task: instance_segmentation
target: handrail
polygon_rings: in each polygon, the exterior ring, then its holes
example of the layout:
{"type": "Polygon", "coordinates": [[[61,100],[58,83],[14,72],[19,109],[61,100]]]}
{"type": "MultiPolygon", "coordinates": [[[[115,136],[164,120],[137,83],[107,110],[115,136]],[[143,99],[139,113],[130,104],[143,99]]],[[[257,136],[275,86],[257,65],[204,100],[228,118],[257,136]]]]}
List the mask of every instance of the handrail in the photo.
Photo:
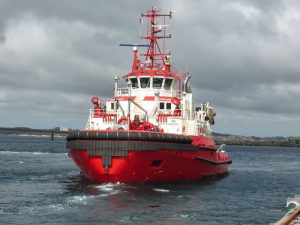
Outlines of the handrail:
{"type": "MultiPolygon", "coordinates": [[[[160,91],[160,95],[165,96],[163,95],[170,96],[178,96],[178,91],[172,89],[168,90],[161,88],[162,89],[150,88],[143,88],[145,89],[139,88],[135,88],[137,89],[132,88],[131,91],[131,93],[139,92],[144,93],[146,92],[147,94],[149,91],[149,95],[151,93],[155,94],[153,93],[158,90],[160,91]]],[[[128,88],[118,88],[117,91],[117,97],[119,96],[128,95],[128,88]]]]}
{"type": "Polygon", "coordinates": [[[290,211],[282,218],[277,222],[273,225],[284,225],[295,224],[297,223],[292,223],[293,221],[298,220],[299,220],[300,210],[300,206],[298,206],[294,208],[290,211]]]}
{"type": "Polygon", "coordinates": [[[116,100],[117,105],[119,106],[122,112],[122,116],[125,116],[125,112],[123,108],[119,102],[119,100],[116,100]]]}

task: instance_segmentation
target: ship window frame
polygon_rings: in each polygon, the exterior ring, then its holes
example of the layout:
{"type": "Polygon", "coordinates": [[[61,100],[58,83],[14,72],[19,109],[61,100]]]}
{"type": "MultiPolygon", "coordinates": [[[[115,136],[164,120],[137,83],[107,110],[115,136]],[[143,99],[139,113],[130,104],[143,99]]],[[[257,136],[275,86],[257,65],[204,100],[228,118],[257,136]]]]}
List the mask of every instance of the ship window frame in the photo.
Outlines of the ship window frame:
{"type": "Polygon", "coordinates": [[[138,77],[130,77],[129,80],[130,80],[132,89],[136,89],[139,88],[139,82],[138,77]],[[137,81],[135,83],[131,81],[134,79],[137,81]],[[136,86],[133,85],[136,84],[136,86]]]}
{"type": "Polygon", "coordinates": [[[115,108],[115,103],[113,102],[112,101],[110,106],[111,110],[114,110],[115,108]]]}
{"type": "Polygon", "coordinates": [[[173,79],[172,90],[179,90],[179,86],[178,88],[179,83],[180,83],[178,79],[173,79]]]}
{"type": "Polygon", "coordinates": [[[172,78],[165,78],[163,87],[164,87],[165,90],[171,90],[173,82],[174,79],[172,78]],[[166,85],[167,80],[171,80],[171,82],[167,88],[166,85]]]}
{"type": "Polygon", "coordinates": [[[171,103],[167,102],[165,107],[167,110],[171,110],[171,103]]]}
{"type": "Polygon", "coordinates": [[[147,89],[151,87],[151,79],[150,78],[152,77],[148,76],[144,76],[146,77],[139,77],[140,87],[140,88],[145,89],[147,89]],[[143,88],[141,79],[149,79],[147,85],[144,87],[143,88]]]}
{"type": "Polygon", "coordinates": [[[155,89],[161,89],[163,87],[164,79],[166,78],[162,77],[153,77],[152,80],[152,88],[155,89]],[[160,79],[161,81],[160,87],[154,87],[154,82],[156,79],[160,79]]]}
{"type": "Polygon", "coordinates": [[[165,103],[164,102],[160,102],[159,105],[159,109],[164,110],[165,108],[165,103]]]}

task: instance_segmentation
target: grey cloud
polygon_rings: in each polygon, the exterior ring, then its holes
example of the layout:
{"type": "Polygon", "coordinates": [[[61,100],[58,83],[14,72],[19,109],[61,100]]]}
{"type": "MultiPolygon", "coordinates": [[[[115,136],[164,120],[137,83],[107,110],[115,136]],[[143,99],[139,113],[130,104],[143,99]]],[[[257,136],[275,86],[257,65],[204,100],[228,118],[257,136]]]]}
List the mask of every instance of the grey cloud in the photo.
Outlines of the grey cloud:
{"type": "MultiPolygon", "coordinates": [[[[110,98],[113,87],[113,77],[117,75],[122,76],[130,69],[132,57],[131,49],[117,47],[119,43],[140,42],[138,19],[141,12],[152,6],[149,2],[135,1],[123,1],[70,1],[6,0],[0,2],[0,109],[3,119],[0,124],[7,124],[11,117],[11,127],[31,123],[37,127],[44,125],[55,127],[61,123],[72,127],[84,124],[90,104],[90,97],[94,95],[110,98]],[[19,118],[24,117],[23,123],[19,118]],[[49,122],[40,122],[47,119],[49,122]],[[21,108],[22,114],[17,110],[21,108]]],[[[260,135],[286,133],[292,134],[300,124],[297,117],[300,113],[300,92],[300,67],[298,62],[300,49],[299,39],[300,35],[300,5],[296,0],[266,1],[252,0],[240,1],[236,0],[224,1],[211,0],[201,1],[155,1],[165,11],[176,9],[170,28],[173,38],[168,44],[173,54],[172,59],[174,66],[184,71],[186,61],[192,76],[195,102],[209,101],[217,108],[218,122],[221,124],[216,126],[217,131],[231,132],[228,126],[233,126],[232,131],[256,134],[260,130],[260,135]],[[276,120],[284,118],[285,127],[275,133],[271,119],[276,120]],[[264,123],[263,127],[256,128],[250,124],[264,123]],[[234,119],[238,113],[239,123],[234,119]]]]}

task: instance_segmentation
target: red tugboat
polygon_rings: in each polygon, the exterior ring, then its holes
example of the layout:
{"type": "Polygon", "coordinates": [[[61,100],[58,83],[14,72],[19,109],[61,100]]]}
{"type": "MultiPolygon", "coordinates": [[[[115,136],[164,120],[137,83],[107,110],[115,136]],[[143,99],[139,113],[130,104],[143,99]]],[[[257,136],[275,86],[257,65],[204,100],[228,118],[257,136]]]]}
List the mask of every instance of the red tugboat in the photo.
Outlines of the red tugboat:
{"type": "Polygon", "coordinates": [[[74,131],[67,136],[67,145],[69,149],[69,155],[80,169],[85,177],[94,182],[165,182],[191,180],[197,180],[209,176],[218,176],[227,173],[231,160],[229,154],[223,150],[221,145],[217,150],[210,126],[214,124],[215,112],[208,102],[197,107],[192,105],[192,93],[190,80],[191,76],[186,73],[179,73],[171,66],[171,52],[165,53],[165,39],[172,37],[166,34],[168,27],[165,23],[166,19],[171,19],[172,13],[163,14],[157,8],[153,8],[145,14],[141,14],[141,24],[146,17],[146,36],[140,37],[148,42],[144,45],[130,45],[124,44],[120,46],[133,46],[133,59],[132,70],[124,77],[127,85],[124,89],[118,87],[119,77],[114,77],[114,97],[105,102],[94,96],[91,100],[94,106],[91,110],[85,129],[80,131],[74,131]],[[138,47],[146,47],[146,53],[138,55],[138,47]],[[143,60],[138,57],[142,56],[143,60]]]}

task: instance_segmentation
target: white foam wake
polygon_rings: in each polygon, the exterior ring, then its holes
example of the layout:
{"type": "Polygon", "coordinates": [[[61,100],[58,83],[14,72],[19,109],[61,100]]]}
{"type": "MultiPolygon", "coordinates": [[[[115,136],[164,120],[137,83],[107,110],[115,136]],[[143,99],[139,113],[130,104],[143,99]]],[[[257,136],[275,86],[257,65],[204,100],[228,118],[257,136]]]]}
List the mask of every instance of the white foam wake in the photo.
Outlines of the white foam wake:
{"type": "Polygon", "coordinates": [[[153,190],[159,192],[163,192],[167,193],[171,191],[170,190],[158,188],[153,188],[153,190]]]}

